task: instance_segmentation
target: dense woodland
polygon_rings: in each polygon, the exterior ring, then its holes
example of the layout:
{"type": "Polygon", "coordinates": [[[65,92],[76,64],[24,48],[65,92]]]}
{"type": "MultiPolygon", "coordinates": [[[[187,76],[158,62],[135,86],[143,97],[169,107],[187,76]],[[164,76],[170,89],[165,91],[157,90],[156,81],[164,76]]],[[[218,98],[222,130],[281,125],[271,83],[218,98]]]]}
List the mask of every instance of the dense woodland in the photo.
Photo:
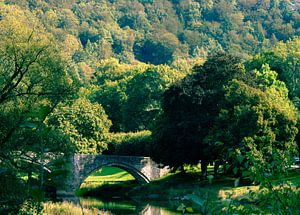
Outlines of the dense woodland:
{"type": "Polygon", "coordinates": [[[133,63],[137,61],[154,64],[171,64],[179,61],[197,58],[205,58],[209,55],[222,50],[228,52],[236,53],[244,57],[248,57],[271,47],[279,41],[286,41],[293,36],[300,35],[299,26],[300,26],[299,1],[295,0],[266,0],[262,1],[256,0],[247,1],[243,0],[228,1],[224,0],[188,0],[184,1],[174,0],[95,0],[91,1],[65,0],[42,1],[38,0],[2,0],[5,4],[17,5],[26,12],[30,11],[44,26],[47,32],[51,33],[57,42],[63,44],[66,53],[77,66],[84,78],[89,77],[90,72],[94,70],[100,60],[114,57],[125,63],[133,63]]]}
{"type": "MultiPolygon", "coordinates": [[[[205,0],[95,0],[91,1],[79,0],[0,0],[0,181],[7,186],[0,186],[0,213],[15,213],[41,210],[40,206],[49,188],[64,186],[61,182],[69,170],[65,165],[70,154],[81,153],[150,156],[156,161],[180,171],[185,164],[197,164],[201,162],[204,177],[208,163],[226,164],[227,173],[239,177],[248,177],[268,189],[273,189],[269,182],[274,177],[283,177],[294,156],[299,156],[297,146],[300,142],[299,128],[300,84],[300,2],[284,0],[247,1],[205,0]]],[[[299,194],[290,187],[286,192],[297,200],[299,194]]],[[[292,210],[300,205],[299,201],[291,206],[292,210]]],[[[280,207],[285,208],[287,203],[281,201],[280,207]]],[[[280,198],[275,194],[267,198],[280,198]]]]}

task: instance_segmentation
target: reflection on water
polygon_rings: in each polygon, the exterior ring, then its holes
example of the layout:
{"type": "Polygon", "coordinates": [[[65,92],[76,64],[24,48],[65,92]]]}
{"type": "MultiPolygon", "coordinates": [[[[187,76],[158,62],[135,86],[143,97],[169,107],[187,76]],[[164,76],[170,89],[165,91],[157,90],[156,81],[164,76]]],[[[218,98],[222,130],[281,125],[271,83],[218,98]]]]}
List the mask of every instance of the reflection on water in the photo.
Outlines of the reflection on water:
{"type": "Polygon", "coordinates": [[[112,213],[110,214],[119,215],[132,215],[136,214],[147,215],[179,215],[183,213],[179,213],[181,212],[176,211],[176,204],[178,207],[178,202],[165,202],[167,203],[159,202],[153,202],[149,203],[145,202],[125,201],[121,200],[105,201],[93,198],[80,198],[80,203],[83,207],[90,208],[96,208],[102,211],[106,211],[112,213]]]}

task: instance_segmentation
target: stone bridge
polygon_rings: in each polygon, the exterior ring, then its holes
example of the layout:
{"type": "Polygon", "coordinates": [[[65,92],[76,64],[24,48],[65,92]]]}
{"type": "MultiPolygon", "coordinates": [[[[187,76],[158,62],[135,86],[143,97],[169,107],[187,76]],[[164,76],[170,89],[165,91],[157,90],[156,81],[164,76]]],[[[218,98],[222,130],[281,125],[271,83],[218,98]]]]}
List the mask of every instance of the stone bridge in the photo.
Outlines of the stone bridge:
{"type": "Polygon", "coordinates": [[[93,172],[106,166],[111,166],[118,167],[125,170],[132,175],[135,179],[141,183],[147,183],[153,180],[161,177],[169,171],[168,168],[161,168],[153,161],[148,157],[127,156],[105,155],[88,155],[76,154],[71,158],[70,165],[70,173],[68,177],[65,181],[65,190],[59,190],[57,193],[58,196],[74,196],[76,191],[87,177],[93,172]]]}

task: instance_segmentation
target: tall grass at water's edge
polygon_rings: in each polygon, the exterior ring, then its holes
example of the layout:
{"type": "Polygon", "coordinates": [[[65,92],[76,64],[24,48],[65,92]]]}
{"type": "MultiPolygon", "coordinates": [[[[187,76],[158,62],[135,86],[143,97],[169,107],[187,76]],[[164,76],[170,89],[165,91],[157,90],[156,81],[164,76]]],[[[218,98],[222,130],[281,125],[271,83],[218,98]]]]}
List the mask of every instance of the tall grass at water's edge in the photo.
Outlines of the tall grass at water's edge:
{"type": "Polygon", "coordinates": [[[73,204],[75,203],[65,202],[54,203],[50,202],[45,202],[44,205],[43,214],[46,215],[83,215],[81,214],[90,215],[99,215],[97,214],[106,215],[111,215],[111,213],[103,211],[99,211],[101,210],[95,208],[91,209],[83,208],[79,205],[73,204]]]}

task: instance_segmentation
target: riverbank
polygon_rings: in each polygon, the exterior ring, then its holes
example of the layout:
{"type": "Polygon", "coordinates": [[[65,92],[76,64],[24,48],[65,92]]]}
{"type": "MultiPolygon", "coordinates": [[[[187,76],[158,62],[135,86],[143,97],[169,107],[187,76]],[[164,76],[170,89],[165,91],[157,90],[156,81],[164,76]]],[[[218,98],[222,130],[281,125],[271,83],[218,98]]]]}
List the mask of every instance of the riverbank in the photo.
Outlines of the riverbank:
{"type": "MultiPolygon", "coordinates": [[[[203,179],[200,171],[189,171],[185,173],[174,173],[152,182],[148,184],[139,184],[131,179],[121,182],[112,176],[125,174],[117,171],[109,177],[105,176],[106,181],[99,182],[103,179],[103,175],[98,178],[93,176],[93,180],[87,180],[88,183],[83,184],[78,194],[84,197],[96,197],[106,200],[132,200],[139,203],[147,202],[151,202],[151,205],[159,206],[163,206],[167,204],[171,205],[171,209],[176,211],[185,210],[197,213],[210,213],[213,211],[217,214],[222,211],[231,209],[234,210],[238,207],[250,208],[254,212],[261,213],[262,206],[270,203],[261,203],[261,199],[265,198],[267,194],[256,185],[251,184],[249,181],[241,181],[239,187],[233,187],[237,182],[235,178],[225,176],[208,180],[207,178],[203,179]]],[[[292,183],[296,196],[290,196],[294,198],[299,198],[300,173],[300,169],[294,169],[286,180],[292,183]]],[[[126,174],[121,177],[127,177],[126,174]]],[[[297,204],[300,206],[299,200],[297,204]]]]}
{"type": "Polygon", "coordinates": [[[78,204],[76,204],[69,202],[60,202],[56,203],[50,202],[46,202],[48,203],[44,203],[43,208],[43,215],[88,215],[94,215],[98,214],[105,215],[111,215],[111,213],[105,211],[101,211],[95,208],[89,209],[91,208],[85,208],[78,204]]]}

